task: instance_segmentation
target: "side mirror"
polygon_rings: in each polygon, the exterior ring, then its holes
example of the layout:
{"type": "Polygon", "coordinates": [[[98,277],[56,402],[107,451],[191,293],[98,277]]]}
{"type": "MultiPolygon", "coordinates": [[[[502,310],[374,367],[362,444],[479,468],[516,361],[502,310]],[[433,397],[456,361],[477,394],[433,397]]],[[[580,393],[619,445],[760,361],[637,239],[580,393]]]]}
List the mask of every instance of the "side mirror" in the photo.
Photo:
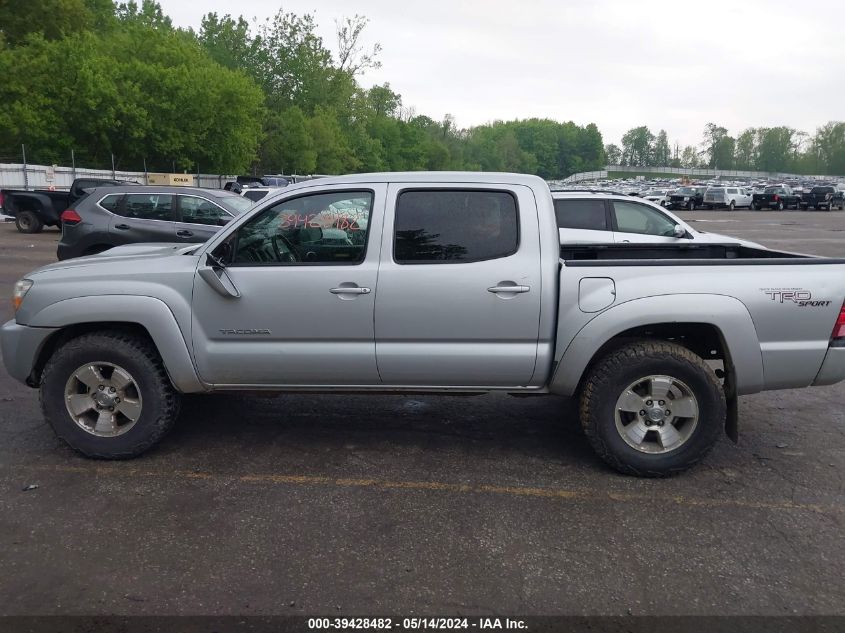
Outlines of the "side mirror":
{"type": "Polygon", "coordinates": [[[686,230],[680,225],[676,224],[674,227],[672,235],[676,238],[683,238],[686,234],[686,230]]]}

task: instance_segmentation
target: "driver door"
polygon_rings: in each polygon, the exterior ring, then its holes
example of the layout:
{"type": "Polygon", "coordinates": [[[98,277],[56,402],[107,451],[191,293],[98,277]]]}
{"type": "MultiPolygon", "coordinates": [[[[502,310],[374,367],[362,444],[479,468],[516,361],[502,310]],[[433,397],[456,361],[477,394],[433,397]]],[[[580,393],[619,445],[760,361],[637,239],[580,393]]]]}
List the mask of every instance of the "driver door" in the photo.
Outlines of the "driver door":
{"type": "Polygon", "coordinates": [[[611,200],[614,229],[614,239],[616,243],[679,243],[689,242],[689,238],[685,237],[679,238],[672,236],[676,222],[670,217],[648,205],[631,201],[611,200]]]}
{"type": "Polygon", "coordinates": [[[225,274],[241,296],[226,295],[203,278],[204,258],[193,283],[192,340],[198,372],[204,381],[217,385],[293,386],[372,385],[379,383],[375,352],[374,327],[374,307],[386,184],[374,184],[356,188],[324,187],[312,194],[307,189],[285,199],[269,202],[214,249],[214,254],[226,260],[225,274]]]}

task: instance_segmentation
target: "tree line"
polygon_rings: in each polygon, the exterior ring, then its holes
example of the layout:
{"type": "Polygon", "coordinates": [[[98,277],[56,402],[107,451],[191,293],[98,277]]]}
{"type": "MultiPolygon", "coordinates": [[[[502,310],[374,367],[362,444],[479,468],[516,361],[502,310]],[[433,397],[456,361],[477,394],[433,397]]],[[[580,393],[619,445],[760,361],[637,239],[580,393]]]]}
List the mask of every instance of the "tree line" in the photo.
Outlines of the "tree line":
{"type": "Polygon", "coordinates": [[[110,169],[113,155],[117,169],[133,170],[326,174],[386,170],[492,170],[529,172],[551,179],[604,166],[603,138],[596,126],[540,119],[500,121],[461,130],[449,114],[439,121],[413,111],[387,83],[364,89],[358,81],[362,73],[379,66],[380,45],[363,46],[366,18],[357,15],[337,22],[337,47],[334,54],[317,34],[314,16],[280,12],[258,24],[231,15],[205,14],[198,31],[176,28],[155,1],[113,3],[109,0],[10,0],[0,4],[0,160],[19,162],[21,143],[26,145],[28,162],[68,164],[73,150],[77,164],[110,169]]]}
{"type": "Polygon", "coordinates": [[[699,146],[670,146],[666,130],[661,130],[655,135],[646,125],[633,128],[623,135],[621,146],[609,144],[604,148],[608,164],[639,167],[663,166],[692,168],[705,167],[714,169],[815,174],[845,175],[845,122],[831,121],[817,129],[813,135],[787,126],[748,128],[736,136],[729,135],[727,128],[712,122],[705,126],[699,146]]]}
{"type": "Polygon", "coordinates": [[[531,118],[460,128],[450,114],[437,121],[408,107],[388,83],[364,89],[359,81],[363,73],[379,66],[380,45],[364,46],[367,19],[357,15],[337,21],[334,53],[317,34],[313,15],[279,12],[260,22],[211,12],[203,16],[199,30],[176,28],[155,0],[116,2],[109,0],[5,0],[0,8],[0,161],[19,162],[23,143],[30,163],[69,164],[72,151],[79,166],[119,169],[219,173],[339,173],[391,170],[457,170],[520,171],[555,180],[576,172],[602,169],[606,164],[696,166],[810,173],[845,173],[845,123],[832,122],[811,136],[787,127],[749,129],[733,138],[724,127],[708,123],[701,146],[672,147],[664,130],[654,134],[644,125],[625,133],[621,145],[605,144],[597,125],[531,118]]]}

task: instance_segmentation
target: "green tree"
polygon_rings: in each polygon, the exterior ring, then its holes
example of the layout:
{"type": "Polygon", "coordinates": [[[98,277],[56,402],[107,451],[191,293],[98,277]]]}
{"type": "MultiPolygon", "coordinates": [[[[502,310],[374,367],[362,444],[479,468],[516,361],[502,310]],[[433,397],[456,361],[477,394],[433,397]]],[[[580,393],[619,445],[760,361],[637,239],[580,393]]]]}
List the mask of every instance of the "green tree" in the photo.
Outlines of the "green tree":
{"type": "Polygon", "coordinates": [[[671,151],[666,130],[661,129],[656,138],[653,151],[653,161],[656,166],[667,166],[670,164],[671,156],[671,151]]]}
{"type": "Polygon", "coordinates": [[[608,165],[620,165],[622,157],[622,151],[620,147],[615,144],[609,144],[605,146],[605,153],[607,157],[607,161],[608,165]]]}
{"type": "Polygon", "coordinates": [[[630,166],[651,166],[653,163],[653,154],[655,138],[652,132],[645,126],[641,126],[631,129],[622,136],[622,164],[630,166]]]}

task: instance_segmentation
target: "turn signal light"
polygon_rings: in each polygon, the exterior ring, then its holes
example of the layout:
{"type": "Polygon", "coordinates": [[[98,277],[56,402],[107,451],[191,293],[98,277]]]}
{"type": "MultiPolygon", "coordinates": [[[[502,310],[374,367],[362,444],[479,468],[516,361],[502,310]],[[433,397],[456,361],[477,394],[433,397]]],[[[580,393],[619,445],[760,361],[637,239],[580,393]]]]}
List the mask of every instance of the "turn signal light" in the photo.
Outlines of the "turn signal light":
{"type": "Polygon", "coordinates": [[[82,221],[81,216],[73,209],[67,209],[63,211],[60,217],[62,224],[74,225],[82,221]]]}
{"type": "Polygon", "coordinates": [[[832,335],[831,339],[840,339],[845,338],[845,304],[844,302],[841,309],[836,322],[834,326],[832,335]]]}

